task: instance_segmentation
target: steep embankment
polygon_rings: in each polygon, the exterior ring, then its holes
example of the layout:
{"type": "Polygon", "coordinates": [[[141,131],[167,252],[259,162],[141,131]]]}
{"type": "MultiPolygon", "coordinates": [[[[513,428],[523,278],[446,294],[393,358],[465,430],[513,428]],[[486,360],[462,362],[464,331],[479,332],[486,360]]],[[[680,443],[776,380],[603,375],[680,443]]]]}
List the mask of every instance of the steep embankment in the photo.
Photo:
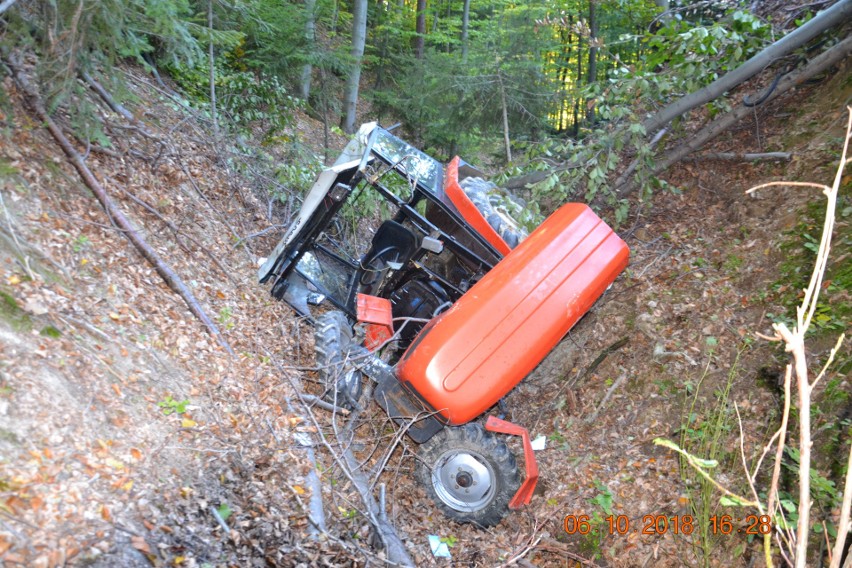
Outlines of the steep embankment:
{"type": "MultiPolygon", "coordinates": [[[[203,120],[181,107],[136,70],[122,71],[140,103],[132,106],[140,122],[127,121],[97,101],[104,136],[93,142],[75,141],[86,162],[115,203],[133,220],[144,238],[187,284],[238,355],[230,358],[117,229],[71,167],[48,132],[35,123],[11,78],[4,81],[12,103],[4,109],[5,136],[1,139],[0,272],[0,557],[5,565],[46,566],[93,563],[104,566],[168,563],[175,565],[249,565],[251,560],[288,563],[329,548],[304,543],[308,528],[303,507],[308,496],[304,477],[310,466],[293,434],[311,428],[289,404],[294,373],[281,367],[310,361],[310,343],[302,344],[302,328],[287,309],[255,284],[255,241],[237,241],[266,227],[267,204],[256,199],[251,177],[236,174],[237,163],[252,167],[251,156],[241,157],[212,140],[203,120]]],[[[67,117],[60,112],[56,119],[74,139],[67,117]]]]}

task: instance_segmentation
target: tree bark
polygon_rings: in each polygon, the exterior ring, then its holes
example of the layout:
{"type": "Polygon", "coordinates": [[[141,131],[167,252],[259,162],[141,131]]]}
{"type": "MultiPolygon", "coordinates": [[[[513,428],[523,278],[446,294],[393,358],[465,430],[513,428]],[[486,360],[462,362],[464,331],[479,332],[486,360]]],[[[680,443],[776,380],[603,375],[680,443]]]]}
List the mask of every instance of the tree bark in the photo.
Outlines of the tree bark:
{"type": "MultiPolygon", "coordinates": [[[[841,515],[837,527],[837,535],[832,555],[832,559],[829,568],[839,568],[846,541],[849,535],[850,523],[850,509],[852,509],[852,447],[850,447],[850,451],[848,459],[841,509],[841,515]]],[[[852,563],[852,550],[847,556],[846,565],[852,563]]]]}
{"type": "Polygon", "coordinates": [[[792,153],[784,152],[748,153],[718,152],[720,153],[706,153],[695,157],[695,159],[702,160],[737,161],[753,162],[764,161],[788,161],[792,158],[792,153]]]}
{"type": "Polygon", "coordinates": [[[580,106],[580,86],[583,81],[583,72],[582,63],[583,59],[582,55],[583,43],[583,37],[579,33],[577,36],[577,77],[575,85],[573,117],[573,135],[575,139],[579,137],[580,121],[580,114],[579,110],[580,106]]]}
{"type": "Polygon", "coordinates": [[[208,0],[208,32],[210,33],[209,44],[209,83],[211,106],[211,110],[213,123],[214,135],[218,136],[217,104],[215,86],[215,77],[213,33],[213,0],[208,0]]]}
{"type": "Polygon", "coordinates": [[[462,48],[462,61],[465,65],[467,63],[469,44],[469,24],[470,0],[464,0],[463,6],[461,38],[462,48]]]}
{"type": "MultiPolygon", "coordinates": [[[[590,31],[588,67],[587,78],[587,84],[591,85],[597,81],[597,54],[598,48],[596,45],[598,30],[598,24],[596,16],[596,0],[589,0],[589,23],[590,31]]],[[[594,101],[592,100],[586,110],[586,121],[590,124],[594,123],[595,117],[595,112],[594,101]]]]}
{"type": "Polygon", "coordinates": [[[417,0],[416,15],[415,57],[419,60],[423,59],[425,48],[425,39],[426,33],[425,18],[427,5],[426,0],[417,0]]]}
{"type": "MultiPolygon", "coordinates": [[[[312,56],[314,50],[315,34],[315,18],[316,0],[305,0],[306,23],[305,24],[305,39],[307,44],[307,48],[312,56]]],[[[309,99],[311,89],[312,65],[309,61],[303,65],[300,84],[301,98],[306,101],[309,99]]]]}
{"type": "MultiPolygon", "coordinates": [[[[657,174],[684,158],[753,112],[753,107],[740,106],[709,124],[700,130],[687,141],[659,157],[655,160],[657,164],[652,173],[657,174]]],[[[803,68],[784,76],[779,82],[775,89],[763,103],[776,99],[780,95],[827,70],[842,61],[852,53],[852,35],[815,58],[803,68]]],[[[635,182],[627,181],[623,186],[614,188],[617,193],[622,196],[627,194],[634,188],[635,182]]]]}
{"type": "Polygon", "coordinates": [[[367,0],[355,0],[353,16],[352,46],[351,53],[353,61],[347,84],[345,100],[346,113],[344,119],[343,130],[350,134],[354,133],[361,71],[366,35],[367,9],[367,0]]]}
{"type": "Polygon", "coordinates": [[[512,159],[508,115],[507,103],[504,84],[501,71],[498,68],[498,78],[500,90],[502,109],[503,134],[506,153],[507,163],[511,163],[512,159]]]}
{"type": "Polygon", "coordinates": [[[786,36],[769,46],[734,70],[726,74],[702,89],[684,97],[665,107],[643,122],[643,126],[647,135],[666,125],[672,120],[692,109],[714,100],[765,69],[777,59],[786,55],[832,27],[852,20],[852,0],[840,0],[834,5],[786,36]]]}
{"type": "Polygon", "coordinates": [[[230,355],[235,354],[215,324],[207,315],[190,290],[181,279],[157,254],[147,243],[130,221],[113,202],[103,187],[97,180],[80,155],[63,133],[61,129],[51,118],[36,92],[23,75],[19,63],[11,57],[5,57],[5,62],[11,71],[15,81],[20,87],[28,104],[52,135],[80,176],[99,201],[109,217],[141,254],[155,269],[169,287],[183,299],[193,314],[199,319],[209,332],[230,355]]]}

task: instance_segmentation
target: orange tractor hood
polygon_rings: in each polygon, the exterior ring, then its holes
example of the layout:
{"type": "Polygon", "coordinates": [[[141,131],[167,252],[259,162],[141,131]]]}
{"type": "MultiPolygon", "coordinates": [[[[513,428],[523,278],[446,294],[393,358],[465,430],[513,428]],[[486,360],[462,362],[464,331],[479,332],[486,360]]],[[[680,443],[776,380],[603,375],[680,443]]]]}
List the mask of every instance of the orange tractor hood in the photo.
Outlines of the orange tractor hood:
{"type": "Polygon", "coordinates": [[[492,406],[528,374],[552,349],[588,310],[627,265],[629,254],[628,246],[586,204],[566,204],[552,215],[469,290],[448,310],[431,321],[421,332],[397,364],[396,374],[405,387],[414,391],[450,424],[459,425],[474,419],[492,406]]]}

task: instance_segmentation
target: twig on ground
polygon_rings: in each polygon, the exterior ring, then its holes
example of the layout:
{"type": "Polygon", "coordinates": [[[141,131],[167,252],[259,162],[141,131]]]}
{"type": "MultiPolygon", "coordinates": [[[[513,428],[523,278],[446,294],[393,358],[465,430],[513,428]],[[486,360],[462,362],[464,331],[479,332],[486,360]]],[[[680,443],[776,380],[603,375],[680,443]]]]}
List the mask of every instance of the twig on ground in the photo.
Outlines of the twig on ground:
{"type": "Polygon", "coordinates": [[[607,391],[595,410],[584,420],[588,423],[593,422],[601,411],[606,403],[614,392],[615,392],[628,377],[627,373],[622,373],[610,387],[607,391]]]}
{"type": "Polygon", "coordinates": [[[20,64],[14,55],[9,55],[4,53],[3,57],[12,74],[15,81],[20,87],[29,106],[50,132],[79,174],[98,199],[107,214],[124,233],[140,253],[155,269],[174,292],[181,296],[191,311],[229,354],[233,356],[234,352],[215,324],[209,317],[180,277],[160,257],[146,242],[122,211],[117,207],[85,163],[80,155],[50,116],[37,93],[24,75],[20,64]]]}
{"type": "Polygon", "coordinates": [[[343,416],[347,416],[350,414],[349,410],[335,405],[325,401],[316,396],[308,394],[298,394],[302,401],[312,407],[317,407],[343,416]]]}
{"type": "Polygon", "coordinates": [[[133,201],[144,208],[167,226],[173,234],[179,245],[187,252],[191,252],[187,246],[182,242],[181,237],[184,236],[200,250],[205,253],[222,273],[232,284],[237,285],[231,274],[233,271],[225,267],[219,259],[207,248],[190,235],[182,232],[174,223],[169,220],[155,207],[121,186],[121,191],[133,201]]]}
{"type": "Polygon", "coordinates": [[[14,230],[14,226],[8,209],[6,206],[2,193],[0,193],[0,205],[2,205],[8,226],[8,231],[11,236],[18,251],[22,259],[22,264],[28,276],[32,281],[36,279],[29,263],[29,257],[24,252],[14,230]]]}
{"type": "MultiPolygon", "coordinates": [[[[587,367],[583,373],[577,375],[573,381],[566,379],[562,385],[552,398],[552,401],[558,401],[562,393],[567,389],[572,387],[595,371],[608,355],[618,350],[629,342],[629,337],[623,337],[603,350],[593,362],[587,367]]],[[[553,402],[547,405],[543,405],[536,418],[530,431],[535,431],[540,421],[542,414],[548,409],[552,407],[553,402]]],[[[596,417],[597,411],[594,413],[596,417]]]]}
{"type": "Polygon", "coordinates": [[[217,509],[211,505],[209,508],[210,511],[218,523],[225,533],[226,537],[230,532],[230,528],[217,509]]]}
{"type": "Polygon", "coordinates": [[[601,568],[599,565],[588,559],[574,553],[569,550],[567,546],[550,538],[543,538],[537,546],[536,548],[562,555],[583,565],[592,567],[593,568],[601,568]]]}
{"type": "Polygon", "coordinates": [[[701,154],[693,157],[694,160],[708,160],[731,161],[757,162],[764,161],[788,161],[792,159],[792,154],[788,152],[743,153],[725,152],[716,152],[701,154]]]}
{"type": "Polygon", "coordinates": [[[284,225],[274,225],[262,230],[248,235],[240,238],[233,244],[233,248],[237,248],[245,241],[260,237],[272,231],[277,230],[284,228],[284,225]]]}

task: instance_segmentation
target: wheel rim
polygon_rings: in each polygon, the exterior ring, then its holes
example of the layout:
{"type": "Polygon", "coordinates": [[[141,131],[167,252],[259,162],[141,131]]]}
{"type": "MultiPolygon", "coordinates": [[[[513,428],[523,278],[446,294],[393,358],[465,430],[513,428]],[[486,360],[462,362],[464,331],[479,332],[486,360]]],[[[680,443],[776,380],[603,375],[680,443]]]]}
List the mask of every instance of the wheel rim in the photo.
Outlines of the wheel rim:
{"type": "Polygon", "coordinates": [[[488,503],[494,494],[494,472],[488,461],[480,454],[473,452],[448,451],[439,458],[432,470],[432,483],[438,497],[445,503],[452,508],[459,511],[475,511],[480,509],[488,503]]]}

